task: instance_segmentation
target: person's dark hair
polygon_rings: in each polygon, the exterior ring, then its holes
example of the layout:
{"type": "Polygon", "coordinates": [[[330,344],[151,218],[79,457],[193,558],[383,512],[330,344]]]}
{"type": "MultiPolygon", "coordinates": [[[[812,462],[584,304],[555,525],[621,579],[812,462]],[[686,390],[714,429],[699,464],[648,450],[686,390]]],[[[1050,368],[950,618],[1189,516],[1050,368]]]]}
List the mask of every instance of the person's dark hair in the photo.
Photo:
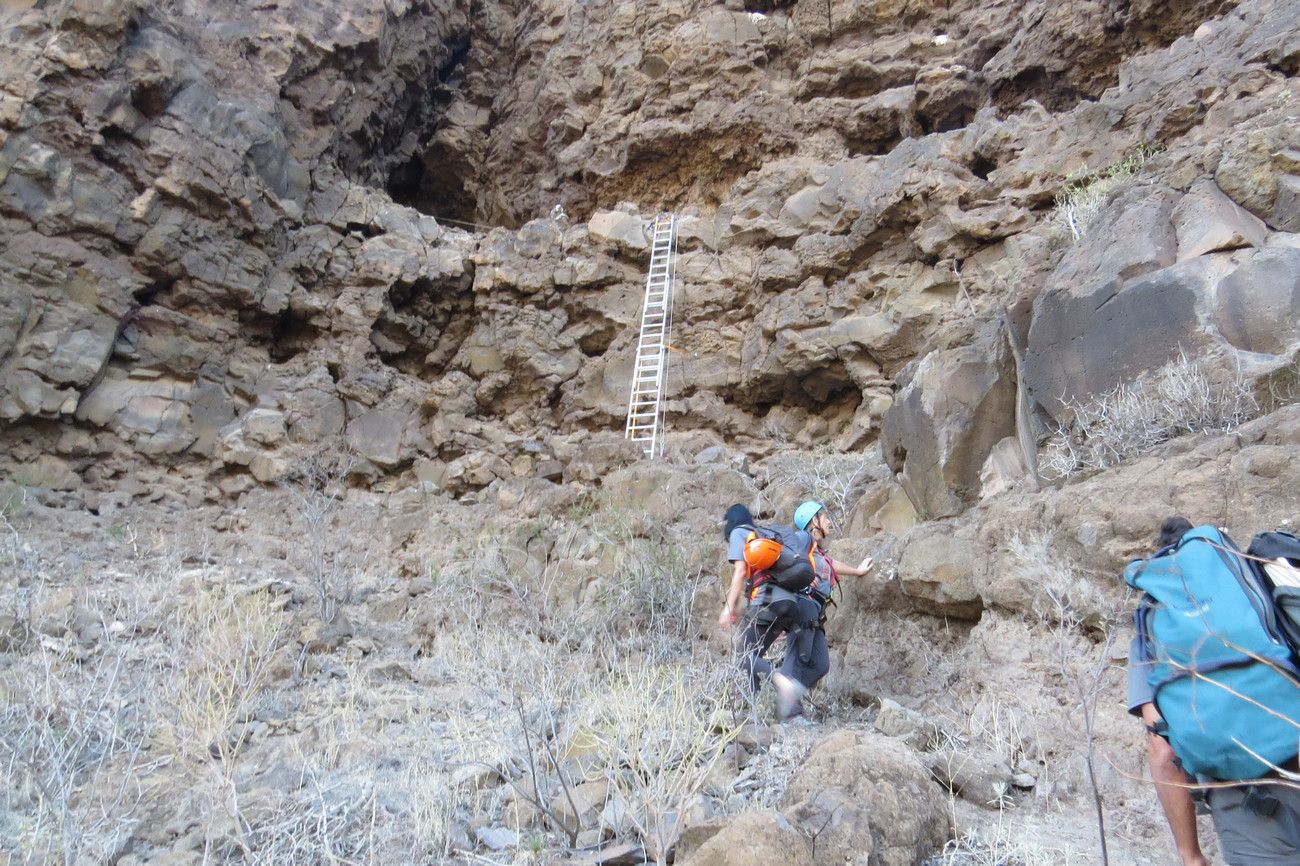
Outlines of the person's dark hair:
{"type": "Polygon", "coordinates": [[[749,509],[742,504],[734,504],[725,511],[724,522],[724,538],[729,539],[733,530],[739,526],[753,524],[753,516],[749,509]]]}
{"type": "Polygon", "coordinates": [[[1186,517],[1178,516],[1172,516],[1165,519],[1160,528],[1157,543],[1157,548],[1163,548],[1178,542],[1186,532],[1192,529],[1193,525],[1186,517]]]}

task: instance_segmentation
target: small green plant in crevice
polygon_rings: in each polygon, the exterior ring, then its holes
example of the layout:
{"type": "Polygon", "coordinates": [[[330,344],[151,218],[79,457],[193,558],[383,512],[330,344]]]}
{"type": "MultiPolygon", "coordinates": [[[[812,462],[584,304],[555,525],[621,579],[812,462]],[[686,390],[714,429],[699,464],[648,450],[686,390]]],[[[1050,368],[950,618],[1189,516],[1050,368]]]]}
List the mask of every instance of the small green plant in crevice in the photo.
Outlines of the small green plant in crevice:
{"type": "Polygon", "coordinates": [[[1053,219],[1068,229],[1074,241],[1078,241],[1094,223],[1103,208],[1123,185],[1140,171],[1150,159],[1159,153],[1159,149],[1146,145],[1140,145],[1120,160],[1102,170],[1067,179],[1067,183],[1056,196],[1053,219]]]}

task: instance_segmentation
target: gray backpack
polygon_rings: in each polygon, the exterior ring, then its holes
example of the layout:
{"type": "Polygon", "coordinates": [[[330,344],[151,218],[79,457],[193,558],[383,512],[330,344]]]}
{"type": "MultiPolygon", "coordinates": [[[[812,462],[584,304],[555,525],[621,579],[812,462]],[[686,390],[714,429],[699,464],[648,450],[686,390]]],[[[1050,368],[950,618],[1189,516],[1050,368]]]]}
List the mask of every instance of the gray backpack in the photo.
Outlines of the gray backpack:
{"type": "Polygon", "coordinates": [[[816,540],[811,533],[788,526],[748,526],[754,536],[775,541],[781,545],[781,551],[775,563],[768,568],[751,575],[751,586],[756,587],[768,582],[794,593],[803,592],[811,586],[816,578],[814,555],[816,540]]]}

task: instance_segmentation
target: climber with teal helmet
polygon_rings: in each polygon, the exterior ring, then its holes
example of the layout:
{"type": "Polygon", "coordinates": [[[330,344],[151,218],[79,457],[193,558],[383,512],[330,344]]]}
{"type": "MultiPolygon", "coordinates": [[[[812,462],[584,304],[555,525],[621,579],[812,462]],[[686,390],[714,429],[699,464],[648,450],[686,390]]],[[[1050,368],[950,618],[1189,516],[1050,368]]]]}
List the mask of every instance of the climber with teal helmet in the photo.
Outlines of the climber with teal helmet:
{"type": "Polygon", "coordinates": [[[779,671],[764,656],[781,635],[794,635],[811,626],[819,615],[819,609],[812,597],[785,589],[769,581],[756,580],[745,550],[748,538],[755,529],[755,521],[749,509],[739,503],[728,509],[724,517],[724,530],[732,571],[726,601],[719,617],[719,626],[725,630],[736,624],[743,597],[747,601],[739,642],[740,665],[747,678],[751,694],[757,695],[765,678],[769,679],[777,696],[779,718],[785,720],[801,713],[799,700],[805,688],[800,683],[797,655],[788,652],[779,671]]]}
{"type": "MultiPolygon", "coordinates": [[[[802,503],[795,509],[793,523],[796,528],[811,533],[817,542],[813,555],[816,578],[804,594],[817,604],[817,617],[810,625],[788,638],[787,653],[796,656],[791,671],[803,691],[811,688],[830,671],[830,657],[825,628],[827,606],[832,602],[834,590],[841,576],[864,576],[874,568],[872,557],[867,557],[856,567],[837,562],[825,552],[825,542],[834,529],[834,524],[822,503],[810,500],[802,503]]],[[[801,706],[792,711],[792,715],[798,715],[802,710],[801,706]]]]}

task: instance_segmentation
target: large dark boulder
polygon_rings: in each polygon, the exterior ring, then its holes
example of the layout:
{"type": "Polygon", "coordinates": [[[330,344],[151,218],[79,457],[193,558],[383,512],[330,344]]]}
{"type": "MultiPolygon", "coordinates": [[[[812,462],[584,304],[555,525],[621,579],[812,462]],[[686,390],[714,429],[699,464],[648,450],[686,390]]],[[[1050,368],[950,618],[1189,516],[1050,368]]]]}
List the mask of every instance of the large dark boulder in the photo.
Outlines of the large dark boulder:
{"type": "Polygon", "coordinates": [[[1300,341],[1300,249],[1278,248],[1261,251],[1234,271],[1219,284],[1214,301],[1213,324],[1228,342],[1239,349],[1251,352],[1278,355],[1288,354],[1300,341]]]}
{"type": "Polygon", "coordinates": [[[1023,380],[1030,397],[1059,423],[1070,420],[1070,404],[1090,400],[1184,355],[1192,359],[1216,352],[1228,361],[1228,366],[1256,376],[1284,364],[1300,342],[1300,251],[1286,246],[1263,247],[1270,242],[1265,225],[1226,198],[1213,181],[1203,177],[1184,196],[1164,187],[1138,184],[1129,188],[1106,208],[1093,229],[1065,254],[1034,303],[1023,367],[1023,380]]]}
{"type": "Polygon", "coordinates": [[[980,498],[980,471],[994,446],[1003,438],[1014,434],[1016,393],[1013,361],[1004,335],[995,323],[985,326],[969,345],[931,352],[901,378],[902,387],[882,423],[881,440],[883,453],[890,468],[900,475],[901,484],[919,514],[927,519],[955,515],[980,498]]]}

